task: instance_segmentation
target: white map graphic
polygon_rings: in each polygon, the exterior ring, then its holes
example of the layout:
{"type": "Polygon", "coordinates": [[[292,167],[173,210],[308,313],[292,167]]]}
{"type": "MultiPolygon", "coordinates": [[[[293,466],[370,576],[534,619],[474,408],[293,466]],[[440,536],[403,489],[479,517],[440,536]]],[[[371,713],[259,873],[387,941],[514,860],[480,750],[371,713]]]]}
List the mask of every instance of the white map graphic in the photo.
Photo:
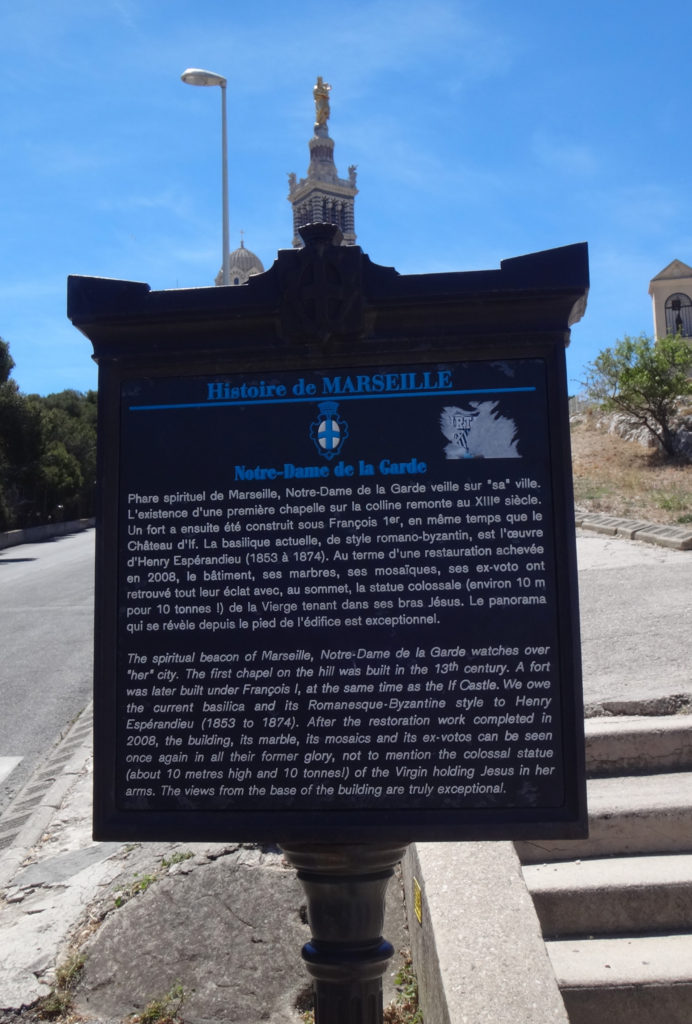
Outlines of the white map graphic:
{"type": "Polygon", "coordinates": [[[450,443],[443,448],[447,459],[482,458],[520,458],[517,448],[517,424],[510,418],[502,416],[496,411],[499,403],[495,401],[469,402],[469,408],[464,409],[452,406],[444,407],[440,417],[440,425],[442,433],[450,443]]]}

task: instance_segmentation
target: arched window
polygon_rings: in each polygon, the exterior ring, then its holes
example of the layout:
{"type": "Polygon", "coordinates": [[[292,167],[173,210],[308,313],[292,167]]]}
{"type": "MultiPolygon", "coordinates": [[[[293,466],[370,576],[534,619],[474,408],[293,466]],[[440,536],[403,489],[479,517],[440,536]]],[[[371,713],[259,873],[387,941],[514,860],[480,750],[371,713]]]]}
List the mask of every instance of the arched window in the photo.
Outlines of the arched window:
{"type": "Polygon", "coordinates": [[[669,296],[665,301],[666,330],[668,334],[679,334],[687,337],[692,336],[692,300],[685,293],[676,293],[669,296]]]}

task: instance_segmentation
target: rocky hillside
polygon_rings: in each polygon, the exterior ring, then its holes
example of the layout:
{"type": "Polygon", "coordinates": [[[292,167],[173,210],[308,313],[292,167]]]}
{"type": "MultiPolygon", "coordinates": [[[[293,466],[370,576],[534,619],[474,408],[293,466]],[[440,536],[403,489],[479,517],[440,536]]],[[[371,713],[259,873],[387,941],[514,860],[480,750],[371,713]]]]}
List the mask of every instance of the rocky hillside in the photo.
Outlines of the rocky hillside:
{"type": "Polygon", "coordinates": [[[682,457],[675,460],[665,460],[657,450],[634,439],[620,436],[617,430],[623,428],[615,417],[606,420],[585,409],[571,417],[572,460],[576,506],[581,510],[605,513],[672,525],[692,522],[692,462],[682,457]]]}

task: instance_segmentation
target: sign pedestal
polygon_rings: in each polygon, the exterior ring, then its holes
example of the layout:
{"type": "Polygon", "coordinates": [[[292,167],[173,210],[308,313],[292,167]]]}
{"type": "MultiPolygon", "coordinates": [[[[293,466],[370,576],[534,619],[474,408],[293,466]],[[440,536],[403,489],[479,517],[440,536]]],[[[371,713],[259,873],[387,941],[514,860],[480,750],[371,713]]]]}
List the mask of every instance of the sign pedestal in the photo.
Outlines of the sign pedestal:
{"type": "Polygon", "coordinates": [[[400,845],[309,845],[291,844],[282,848],[288,861],[296,868],[308,900],[308,919],[312,933],[312,940],[303,947],[302,955],[314,980],[315,998],[315,1024],[382,1024],[382,977],[395,950],[382,936],[387,885],[407,847],[400,845]]]}

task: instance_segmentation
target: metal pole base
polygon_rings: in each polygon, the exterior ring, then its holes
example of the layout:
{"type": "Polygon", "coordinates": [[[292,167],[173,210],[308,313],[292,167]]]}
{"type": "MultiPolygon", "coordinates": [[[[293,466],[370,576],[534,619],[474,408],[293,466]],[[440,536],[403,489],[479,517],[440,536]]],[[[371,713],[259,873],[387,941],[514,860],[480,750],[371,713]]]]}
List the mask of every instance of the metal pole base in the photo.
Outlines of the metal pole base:
{"type": "Polygon", "coordinates": [[[296,845],[282,846],[288,861],[296,868],[308,900],[308,918],[313,938],[303,947],[302,956],[314,980],[315,1000],[315,1024],[382,1024],[382,978],[394,949],[382,936],[387,884],[406,849],[405,845],[296,845]]]}

